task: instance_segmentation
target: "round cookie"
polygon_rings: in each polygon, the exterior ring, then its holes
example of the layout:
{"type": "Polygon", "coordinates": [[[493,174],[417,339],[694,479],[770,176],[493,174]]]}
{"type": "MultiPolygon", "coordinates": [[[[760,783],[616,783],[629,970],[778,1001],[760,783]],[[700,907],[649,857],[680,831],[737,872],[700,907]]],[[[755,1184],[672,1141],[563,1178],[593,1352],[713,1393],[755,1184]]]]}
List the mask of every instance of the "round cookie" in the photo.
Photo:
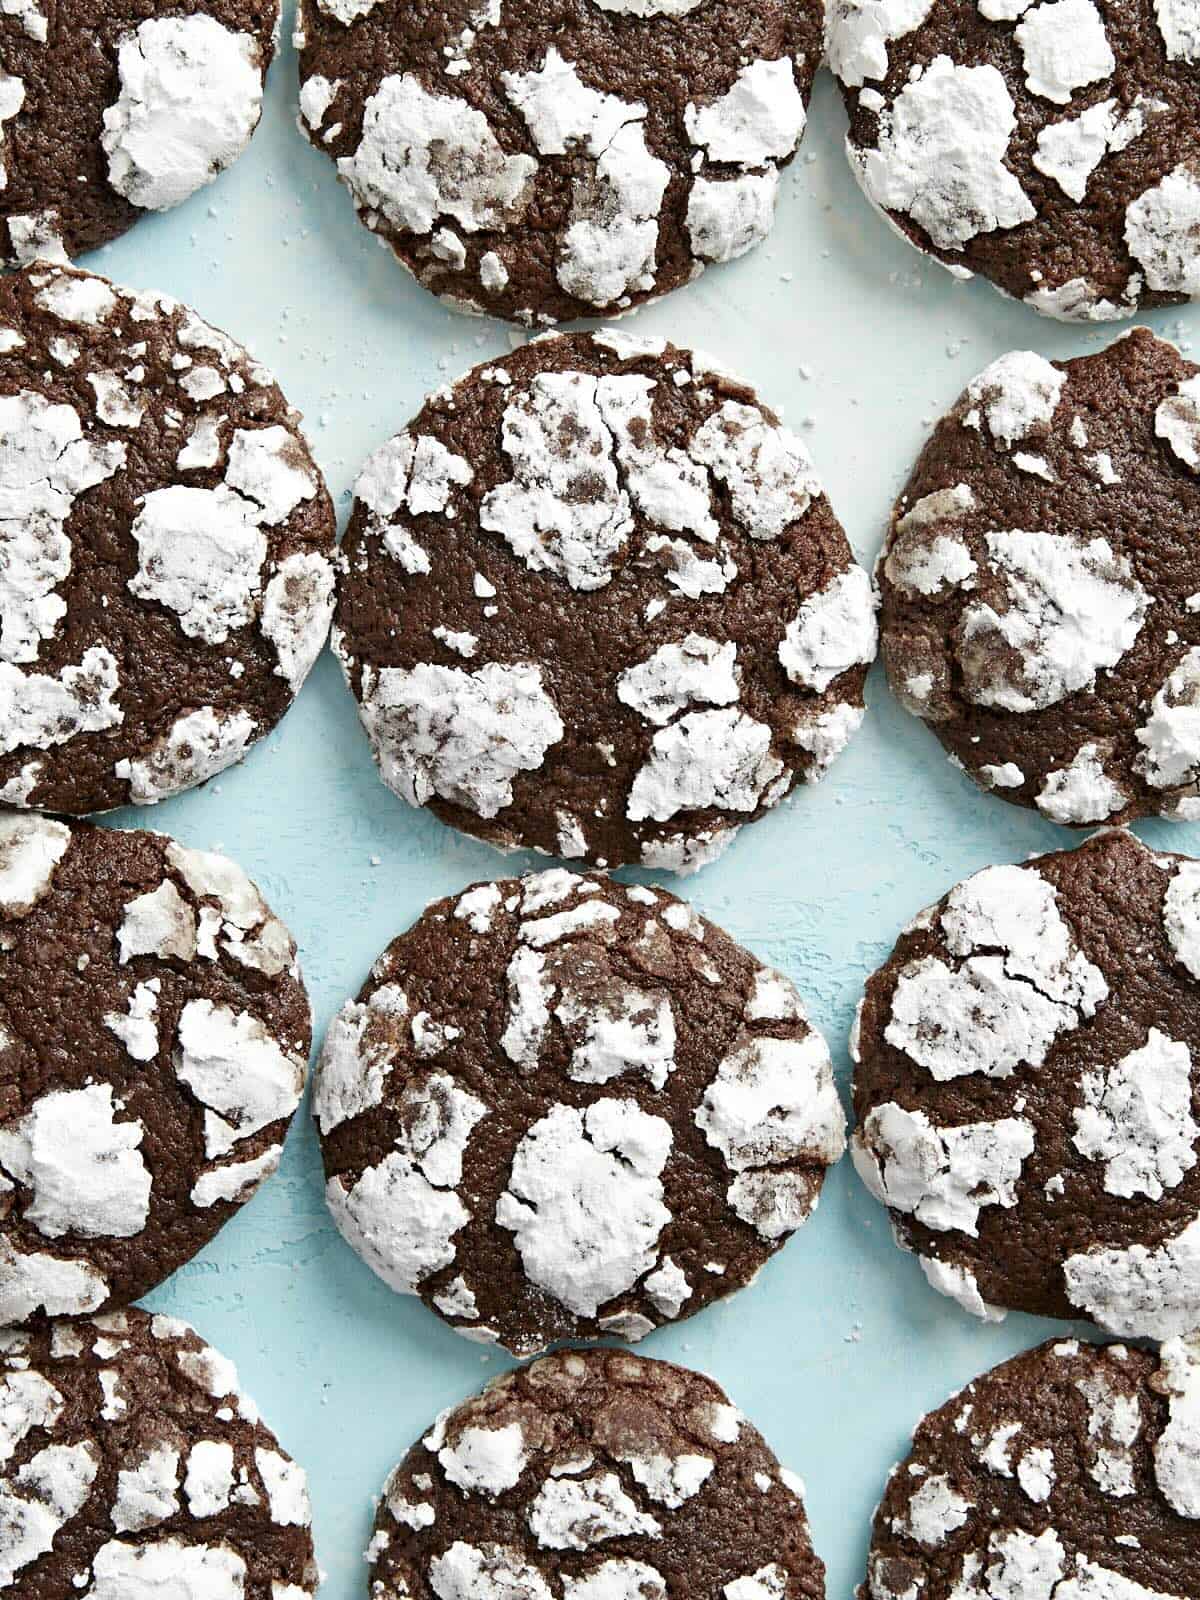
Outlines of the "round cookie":
{"type": "Polygon", "coordinates": [[[396,0],[300,0],[301,127],[335,162],[362,220],[422,284],[459,309],[501,316],[529,325],[619,313],[692,280],[709,264],[739,257],[767,236],[773,222],[781,169],[791,160],[802,135],[813,77],[823,54],[821,0],[460,0],[417,10],[396,0]]]}
{"type": "Polygon", "coordinates": [[[271,376],[232,340],[165,296],[131,293],[94,276],[41,263],[0,282],[0,737],[0,801],[81,816],[127,803],[150,804],[204,781],[234,763],[282,718],[323,644],[332,610],[335,519],[329,496],[289,406],[271,376]]]}
{"type": "Polygon", "coordinates": [[[1097,354],[1058,364],[1023,350],[1000,357],[973,381],[928,441],[896,506],[878,572],[882,596],[882,649],[892,687],[905,707],[928,722],[955,762],[984,788],[1066,825],[1127,821],[1150,813],[1190,821],[1200,817],[1200,551],[1194,533],[1200,518],[1200,368],[1143,328],[1097,354]]]}
{"type": "Polygon", "coordinates": [[[345,1005],[329,1029],[315,1080],[313,1110],[321,1138],[330,1210],[345,1239],[392,1289],[415,1295],[467,1336],[530,1356],[557,1340],[618,1336],[632,1341],[743,1287],[815,1209],[826,1170],[844,1151],[844,1120],[824,1039],[809,1023],[794,986],[668,893],[557,870],[480,885],[435,904],[379,957],[357,999],[345,1005]]]}
{"type": "Polygon", "coordinates": [[[1051,1341],[993,1368],[919,1423],[908,1460],[893,1469],[874,1521],[867,1580],[857,1591],[862,1600],[1034,1600],[1184,1600],[1200,1592],[1200,1484],[1196,1464],[1196,1415],[1200,1400],[1200,1367],[1196,1347],[1176,1338],[1156,1353],[1122,1346],[1051,1341]]]}
{"type": "Polygon", "coordinates": [[[54,1324],[33,1334],[10,1330],[0,1336],[0,1591],[5,1600],[131,1600],[152,1596],[186,1596],[201,1600],[302,1600],[316,1593],[319,1581],[310,1528],[311,1510],[305,1473],[281,1448],[239,1386],[235,1366],[179,1319],[132,1309],[83,1322],[54,1324]]]}
{"type": "Polygon", "coordinates": [[[824,1567],[810,1544],[800,1479],[780,1465],[763,1440],[713,1380],[672,1364],[600,1350],[560,1352],[496,1380],[471,1400],[445,1413],[388,1477],[367,1554],[374,1600],[426,1595],[436,1600],[495,1600],[502,1595],[569,1600],[664,1600],[667,1593],[730,1600],[824,1600],[824,1567]]]}
{"type": "Polygon", "coordinates": [[[285,1132],[301,1097],[311,1036],[309,1008],[290,935],[239,868],[222,856],[185,847],[160,834],[116,831],[9,812],[0,814],[0,1327],[51,1317],[83,1315],[122,1306],[149,1291],[206,1244],[278,1165],[285,1132]]]}
{"type": "Polygon", "coordinates": [[[864,672],[875,651],[874,594],[826,500],[804,446],[747,387],[667,343],[603,332],[543,338],[431,397],[412,425],[371,456],[360,478],[346,540],[333,639],[385,782],[404,799],[504,849],[524,846],[606,867],[630,862],[689,871],[720,855],[739,827],[778,803],[797,782],[818,779],[862,722],[864,672]]]}
{"type": "Polygon", "coordinates": [[[847,145],[851,166],[868,198],[907,240],[962,278],[978,274],[1043,314],[1068,321],[1109,321],[1200,294],[1200,28],[1191,0],[860,0],[830,0],[829,61],[841,81],[851,123],[847,145]]]}
{"type": "Polygon", "coordinates": [[[279,0],[104,0],[4,0],[0,7],[0,159],[4,176],[0,198],[0,251],[10,263],[78,255],[118,237],[147,212],[173,208],[216,177],[242,154],[258,124],[280,16],[279,0]]]}
{"type": "Polygon", "coordinates": [[[1005,1307],[1058,1318],[1089,1317],[1115,1334],[1161,1338],[1191,1332],[1200,1322],[1200,865],[1189,857],[1153,852],[1125,831],[1111,829],[1072,851],[1042,856],[1024,865],[987,867],[909,924],[888,960],[867,982],[854,1039],[854,1164],[869,1190],[888,1207],[898,1244],[917,1253],[930,1284],[981,1318],[999,1321],[1005,1307]]]}

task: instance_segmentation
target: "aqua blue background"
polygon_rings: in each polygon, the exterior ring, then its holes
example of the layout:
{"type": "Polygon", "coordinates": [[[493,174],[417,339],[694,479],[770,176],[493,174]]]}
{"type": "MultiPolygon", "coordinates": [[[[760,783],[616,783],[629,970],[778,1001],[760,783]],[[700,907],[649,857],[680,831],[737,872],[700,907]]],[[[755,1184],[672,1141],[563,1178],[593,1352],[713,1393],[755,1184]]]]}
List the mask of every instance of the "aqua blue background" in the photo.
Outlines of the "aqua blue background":
{"type": "MultiPolygon", "coordinates": [[[[980,284],[961,285],[902,245],[868,209],[846,171],[840,102],[826,74],[818,83],[803,153],[784,181],[777,229],[767,247],[639,314],[629,326],[705,348],[746,377],[803,432],[860,559],[873,560],[890,504],[933,420],[985,361],[1022,344],[1056,357],[1081,353],[1114,336],[1049,324],[980,284]]],[[[85,263],[130,285],[169,291],[245,342],[273,368],[298,408],[343,516],[361,459],[411,418],[426,391],[511,347],[506,327],[455,315],[426,296],[358,225],[331,165],[296,132],[296,57],[286,42],[273,72],[264,124],[238,167],[177,212],[153,218],[85,263]]],[[[848,1600],[863,1571],[869,1519],[885,1475],[923,1411],[987,1367],[1053,1330],[1023,1316],[986,1328],[928,1290],[913,1259],[902,1256],[847,1161],[830,1178],[818,1213],[744,1294],[639,1347],[713,1373],[806,1483],[815,1544],[829,1566],[829,1600],[848,1600]]],[[[343,1245],[325,1216],[317,1145],[303,1115],[290,1136],[282,1171],[210,1247],[154,1296],[151,1304],[186,1317],[234,1360],[268,1420],[311,1476],[325,1600],[366,1600],[363,1552],[381,1479],[437,1410],[466,1396],[505,1362],[443,1328],[419,1303],[392,1295],[343,1245]]],[[[683,885],[697,907],[796,980],[830,1041],[842,1086],[848,1083],[847,1035],[860,986],[908,917],[970,871],[1070,842],[1064,830],[979,793],[946,762],[930,734],[896,708],[877,669],[865,729],[825,783],[743,834],[724,860],[683,885]]],[[[319,1030],[361,982],[372,959],[432,898],[522,867],[406,808],[379,784],[337,667],[326,654],[282,727],[239,768],[198,793],[114,821],[161,827],[193,845],[226,849],[256,878],[299,939],[319,1030]]],[[[1200,308],[1146,319],[1184,344],[1200,330],[1200,308]]],[[[1200,851],[1200,829],[1159,824],[1141,830],[1149,841],[1200,851]]]]}

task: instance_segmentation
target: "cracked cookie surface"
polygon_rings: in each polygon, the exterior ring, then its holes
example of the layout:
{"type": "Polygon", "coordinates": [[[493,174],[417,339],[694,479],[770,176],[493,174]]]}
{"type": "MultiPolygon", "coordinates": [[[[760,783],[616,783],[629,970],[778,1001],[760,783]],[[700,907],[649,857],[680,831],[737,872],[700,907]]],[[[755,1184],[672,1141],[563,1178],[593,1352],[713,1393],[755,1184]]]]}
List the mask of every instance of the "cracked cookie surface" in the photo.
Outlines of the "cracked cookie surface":
{"type": "Polygon", "coordinates": [[[927,722],[955,763],[989,792],[1067,825],[1125,822],[1150,813],[1184,821],[1200,819],[1200,567],[1193,531],[1200,513],[1200,368],[1143,328],[1094,355],[1054,364],[1029,351],[1011,351],[978,375],[932,434],[895,509],[878,570],[882,599],[882,651],[893,690],[906,708],[927,722]]]}
{"type": "Polygon", "coordinates": [[[801,139],[812,80],[822,55],[822,7],[818,0],[489,0],[453,0],[448,6],[385,0],[300,0],[301,128],[333,159],[362,219],[426,287],[459,308],[532,324],[619,313],[691,280],[709,264],[739,257],[767,236],[773,221],[781,174],[801,139]]]}
{"type": "Polygon", "coordinates": [[[0,814],[0,1326],[108,1311],[145,1294],[196,1253],[277,1168],[287,1128],[301,1096],[311,1035],[310,1015],[292,938],[239,867],[221,855],[187,848],[157,833],[125,832],[7,812],[0,814]]]}
{"type": "Polygon", "coordinates": [[[1200,1591],[1200,1485],[1195,1446],[1197,1409],[1200,1404],[1200,1351],[1177,1337],[1157,1352],[1069,1340],[1048,1342],[987,1372],[918,1424],[910,1456],[892,1471],[875,1517],[867,1580],[857,1592],[862,1600],[1050,1600],[1184,1600],[1200,1591]]]}
{"type": "Polygon", "coordinates": [[[313,1109],[322,1142],[330,1210],[345,1239],[394,1290],[413,1294],[470,1338],[530,1356],[558,1340],[613,1336],[634,1340],[743,1287],[815,1210],[826,1170],[843,1153],[844,1119],[825,1042],[809,1022],[794,986],[667,892],[558,870],[480,885],[433,905],[379,957],[358,998],[342,1008],[327,1035],[314,1086],[313,1109]]]}
{"type": "Polygon", "coordinates": [[[97,276],[42,263],[0,281],[0,524],[5,552],[0,578],[0,801],[75,815],[167,799],[238,762],[285,714],[325,641],[333,606],[335,518],[329,496],[292,411],[271,375],[230,338],[167,296],[126,291],[97,276]]]}
{"type": "Polygon", "coordinates": [[[243,153],[261,117],[265,78],[274,54],[280,11],[278,0],[109,0],[4,0],[0,15],[0,251],[11,263],[79,255],[116,238],[148,212],[173,208],[213,179],[243,153]]]}
{"type": "Polygon", "coordinates": [[[0,1594],[8,1600],[132,1600],[153,1595],[188,1600],[307,1600],[318,1588],[306,1474],[282,1449],[240,1387],[235,1366],[181,1320],[132,1308],[81,1322],[57,1322],[34,1333],[10,1329],[0,1335],[0,1594]]]}
{"type": "Polygon", "coordinates": [[[364,466],[343,550],[334,641],[384,780],[401,798],[505,849],[522,846],[607,867],[629,862],[689,871],[720,855],[742,824],[764,814],[795,786],[820,778],[862,722],[865,670],[875,651],[875,595],[824,495],[805,447],[750,390],[689,351],[611,331],[542,338],[432,396],[410,427],[379,449],[364,466]]]}
{"type": "Polygon", "coordinates": [[[493,1600],[519,1593],[536,1600],[657,1600],[676,1592],[739,1600],[824,1600],[824,1568],[810,1544],[800,1479],[780,1464],[758,1433],[712,1380],[675,1365],[610,1351],[566,1351],[500,1378],[473,1399],[443,1415],[389,1476],[368,1553],[373,1593],[380,1599],[493,1600]]]}
{"type": "Polygon", "coordinates": [[[830,0],[829,61],[841,81],[850,119],[850,164],[866,194],[905,238],[961,277],[980,274],[1042,314],[1071,321],[1108,321],[1200,294],[1200,24],[1191,0],[830,0]]]}
{"type": "Polygon", "coordinates": [[[1006,1308],[1059,1318],[1089,1317],[1114,1334],[1160,1338],[1189,1334],[1200,1321],[1200,862],[1151,850],[1123,830],[1110,830],[1071,851],[1039,857],[1021,866],[992,866],[965,880],[908,926],[886,964],[868,981],[856,1028],[852,1157],[864,1183],[889,1211],[898,1245],[916,1252],[930,1285],[978,1317],[998,1321],[1006,1308]]]}

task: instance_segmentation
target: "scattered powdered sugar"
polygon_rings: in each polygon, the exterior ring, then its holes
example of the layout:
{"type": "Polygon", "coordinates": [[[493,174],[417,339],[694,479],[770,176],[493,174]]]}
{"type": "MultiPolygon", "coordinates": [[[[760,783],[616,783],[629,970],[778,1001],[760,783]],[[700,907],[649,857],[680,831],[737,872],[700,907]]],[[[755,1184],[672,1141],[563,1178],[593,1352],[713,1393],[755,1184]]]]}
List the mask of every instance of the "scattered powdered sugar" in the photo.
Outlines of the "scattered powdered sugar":
{"type": "Polygon", "coordinates": [[[1054,887],[1033,868],[1002,866],[987,869],[954,888],[940,919],[948,953],[961,964],[953,967],[934,955],[909,963],[900,973],[884,1038],[941,1081],[977,1072],[993,1077],[1008,1077],[1022,1064],[1041,1065],[1058,1034],[1076,1028],[1109,994],[1104,974],[1075,949],[1072,934],[1059,913],[1054,887]]]}
{"type": "Polygon", "coordinates": [[[1191,1055],[1187,1045],[1151,1027],[1146,1044],[1128,1054],[1112,1066],[1082,1075],[1083,1104],[1075,1108],[1073,1143],[1083,1156],[1105,1163],[1104,1187],[1107,1192],[1127,1199],[1140,1194],[1157,1201],[1167,1189],[1176,1188],[1196,1163],[1195,1145],[1200,1129],[1192,1117],[1191,1055]]]}
{"type": "Polygon", "coordinates": [[[979,1212],[985,1206],[1014,1207],[1024,1160],[1034,1151],[1034,1126],[1024,1119],[1012,1118],[947,1127],[935,1126],[923,1111],[910,1112],[892,1101],[874,1108],[854,1135],[851,1148],[855,1167],[870,1192],[889,1208],[915,1216],[916,1220],[937,1231],[960,1231],[977,1237],[979,1212]]]}
{"type": "Polygon", "coordinates": [[[517,1146],[506,1190],[496,1205],[496,1222],[513,1232],[527,1276],[580,1316],[595,1316],[600,1305],[630,1287],[655,1263],[657,1238],[672,1216],[664,1203],[660,1175],[672,1147],[671,1125],[629,1101],[601,1098],[582,1112],[561,1104],[533,1124],[517,1146]]]}
{"type": "Polygon", "coordinates": [[[983,598],[965,609],[958,652],[968,697],[978,704],[1019,713],[1041,710],[1093,685],[1099,670],[1114,667],[1137,638],[1153,599],[1133,576],[1128,559],[1115,554],[1107,539],[1099,537],[1084,542],[1072,535],[1016,530],[986,534],[990,573],[1001,584],[1002,610],[983,598]]]}
{"type": "Polygon", "coordinates": [[[263,65],[258,42],[248,33],[234,32],[206,14],[150,18],[120,40],[117,57],[120,91],[117,101],[105,111],[101,142],[108,157],[108,179],[116,191],[139,207],[160,210],[177,205],[228,167],[245,149],[262,113],[263,65]]]}
{"type": "Polygon", "coordinates": [[[541,668],[533,663],[487,664],[474,671],[422,663],[411,669],[363,669],[362,717],[387,786],[410,804],[418,807],[437,795],[489,819],[513,802],[513,781],[519,773],[540,769],[547,750],[563,738],[564,726],[545,686],[541,668]]]}
{"type": "Polygon", "coordinates": [[[1014,102],[1001,73],[993,65],[960,66],[941,54],[926,69],[916,69],[889,109],[881,111],[878,145],[873,149],[850,148],[853,168],[869,198],[882,209],[903,212],[924,229],[936,247],[955,251],[978,234],[1013,227],[1036,217],[1035,207],[1004,161],[1016,126],[1014,102]]]}

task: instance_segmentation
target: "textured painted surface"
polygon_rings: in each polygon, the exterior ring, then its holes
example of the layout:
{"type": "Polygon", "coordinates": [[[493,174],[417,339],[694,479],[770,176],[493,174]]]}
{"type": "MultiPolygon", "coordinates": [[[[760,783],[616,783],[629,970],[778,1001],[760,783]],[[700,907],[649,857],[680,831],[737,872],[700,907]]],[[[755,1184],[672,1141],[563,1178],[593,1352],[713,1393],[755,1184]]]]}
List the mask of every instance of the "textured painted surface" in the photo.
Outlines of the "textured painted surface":
{"type": "MultiPolygon", "coordinates": [[[[705,347],[748,378],[803,431],[859,557],[873,560],[891,500],[935,417],[988,359],[1019,345],[1066,357],[1114,336],[1048,324],[979,284],[961,286],[905,248],[866,207],[844,168],[842,114],[826,76],[820,80],[804,154],[784,181],[779,226],[768,246],[634,318],[629,328],[705,347]]],[[[306,414],[309,437],[342,508],[360,460],[414,414],[425,390],[510,347],[506,328],[453,316],[406,279],[359,226],[327,163],[294,130],[295,56],[285,47],[273,75],[266,118],[249,155],[212,189],[84,262],[131,284],[171,291],[251,345],[306,414]]],[[[639,1347],[712,1372],[807,1482],[814,1538],[829,1567],[829,1600],[848,1600],[862,1572],[870,1511],[918,1416],[987,1366],[1045,1336],[1046,1326],[1020,1316],[986,1329],[928,1290],[915,1262],[893,1249],[883,1217],[844,1162],[830,1178],[817,1216],[741,1297],[639,1347]]],[[[234,1360],[280,1438],[311,1472],[325,1600],[366,1600],[362,1552],[381,1479],[438,1409],[465,1396],[501,1364],[380,1284],[337,1238],[324,1213],[316,1143],[305,1121],[290,1137],[282,1171],[206,1252],[153,1297],[153,1305],[187,1317],[234,1360]]],[[[865,728],[827,781],[744,834],[723,861],[683,886],[698,907],[799,983],[847,1081],[846,1038],[862,978],[887,953],[902,922],[972,869],[1069,843],[1065,830],[978,793],[947,764],[933,738],[893,705],[877,670],[865,728]]],[[[221,845],[248,869],[299,938],[320,1031],[386,942],[435,897],[509,868],[502,858],[406,808],[379,785],[335,663],[326,655],[280,730],[238,770],[201,792],[117,821],[150,823],[196,846],[221,845]]],[[[1149,841],[1200,853],[1200,825],[1140,829],[1149,841]]],[[[1185,344],[1200,331],[1200,309],[1146,319],[1185,344]]]]}

